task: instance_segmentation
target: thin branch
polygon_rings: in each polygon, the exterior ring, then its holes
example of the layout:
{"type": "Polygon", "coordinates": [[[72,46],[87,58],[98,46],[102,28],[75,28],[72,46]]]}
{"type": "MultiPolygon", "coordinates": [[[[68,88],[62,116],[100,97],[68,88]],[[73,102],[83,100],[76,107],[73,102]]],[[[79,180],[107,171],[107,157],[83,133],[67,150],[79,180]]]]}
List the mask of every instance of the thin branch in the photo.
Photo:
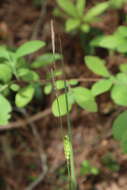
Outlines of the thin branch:
{"type": "Polygon", "coordinates": [[[9,130],[17,128],[23,127],[27,125],[31,122],[34,122],[39,120],[45,117],[46,117],[46,116],[51,114],[51,109],[49,108],[45,110],[34,115],[29,117],[29,121],[28,119],[27,121],[23,119],[15,122],[12,122],[8,124],[3,126],[1,124],[0,128],[0,131],[9,130]]]}

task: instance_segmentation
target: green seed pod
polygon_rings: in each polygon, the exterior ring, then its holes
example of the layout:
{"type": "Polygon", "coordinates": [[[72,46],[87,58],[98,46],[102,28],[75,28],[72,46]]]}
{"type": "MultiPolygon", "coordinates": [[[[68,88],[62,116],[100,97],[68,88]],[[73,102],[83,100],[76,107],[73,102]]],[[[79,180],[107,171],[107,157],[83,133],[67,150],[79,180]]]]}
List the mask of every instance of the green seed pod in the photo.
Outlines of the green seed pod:
{"type": "Polygon", "coordinates": [[[71,151],[71,143],[68,135],[65,135],[64,140],[64,151],[66,160],[69,160],[70,159],[71,151]]]}

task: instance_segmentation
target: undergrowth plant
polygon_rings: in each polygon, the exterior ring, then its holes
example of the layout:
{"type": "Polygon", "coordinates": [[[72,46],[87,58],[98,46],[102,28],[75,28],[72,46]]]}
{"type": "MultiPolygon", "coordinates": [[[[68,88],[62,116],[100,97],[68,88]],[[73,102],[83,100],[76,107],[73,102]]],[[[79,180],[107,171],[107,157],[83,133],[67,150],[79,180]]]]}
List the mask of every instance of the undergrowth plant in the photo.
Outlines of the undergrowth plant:
{"type": "MultiPolygon", "coordinates": [[[[61,93],[58,97],[58,100],[55,99],[52,105],[52,110],[53,114],[57,117],[59,117],[59,112],[57,104],[57,101],[59,101],[60,112],[60,116],[63,116],[73,109],[73,105],[76,104],[81,108],[82,108],[90,112],[97,112],[98,108],[96,100],[97,96],[98,96],[106,92],[109,92],[112,100],[116,105],[126,107],[127,105],[127,65],[126,63],[120,64],[119,68],[119,72],[114,75],[108,69],[106,65],[106,61],[96,56],[85,56],[84,60],[87,67],[93,72],[97,75],[98,75],[102,78],[97,78],[97,81],[93,83],[92,87],[89,89],[85,87],[80,86],[80,85],[76,86],[72,86],[68,83],[67,82],[68,87],[67,96],[65,93],[61,93]],[[66,95],[68,99],[68,109],[67,111],[66,104],[66,95]]],[[[126,148],[123,149],[127,149],[127,147],[125,144],[127,136],[125,132],[126,124],[127,112],[124,112],[123,114],[118,117],[113,126],[113,133],[115,137],[116,138],[120,140],[123,136],[120,135],[124,135],[123,142],[122,140],[122,145],[126,147],[126,148]],[[120,116],[120,120],[119,122],[119,118],[120,116]],[[118,132],[118,136],[116,135],[118,132]]],[[[78,83],[78,78],[77,80],[77,85],[78,83]]]]}
{"type": "Polygon", "coordinates": [[[36,40],[34,41],[30,41],[25,43],[18,48],[14,51],[13,51],[8,48],[4,46],[0,46],[0,107],[3,109],[0,109],[0,125],[6,125],[11,117],[11,112],[13,109],[12,107],[22,108],[26,106],[27,104],[31,102],[34,96],[38,95],[38,90],[42,91],[42,86],[44,86],[44,84],[42,84],[41,78],[38,73],[36,69],[38,69],[52,63],[54,61],[61,59],[61,55],[56,53],[54,56],[50,53],[46,53],[42,55],[37,57],[37,59],[33,60],[31,64],[30,64],[28,60],[23,57],[26,56],[38,50],[46,45],[43,41],[36,40]]]}
{"type": "Polygon", "coordinates": [[[125,53],[123,54],[127,53],[127,26],[119,26],[115,32],[113,34],[109,35],[101,35],[97,36],[90,42],[90,46],[95,47],[99,47],[107,49],[110,51],[114,52],[125,53]]]}
{"type": "Polygon", "coordinates": [[[93,27],[90,25],[101,20],[100,16],[104,14],[105,12],[106,11],[110,9],[120,9],[126,1],[127,0],[110,0],[103,2],[101,2],[88,9],[86,9],[87,0],[78,0],[74,1],[70,0],[56,0],[57,4],[58,4],[58,8],[55,8],[53,14],[58,17],[62,17],[65,21],[65,31],[68,32],[73,32],[75,33],[79,31],[86,33],[90,32],[91,28],[93,27]],[[62,11],[60,10],[61,8],[62,10],[62,11]]]}
{"type": "Polygon", "coordinates": [[[91,27],[89,26],[94,22],[98,22],[96,21],[100,20],[100,15],[101,15],[108,9],[109,5],[109,3],[107,2],[103,2],[98,4],[91,8],[86,11],[85,12],[86,4],[86,0],[76,0],[75,4],[73,1],[69,0],[57,0],[57,3],[59,7],[54,10],[54,14],[55,16],[59,16],[65,19],[65,28],[66,32],[70,32],[74,31],[76,32],[81,30],[83,32],[87,33],[89,32],[91,27]],[[59,8],[60,8],[64,11],[62,13],[59,8]]]}

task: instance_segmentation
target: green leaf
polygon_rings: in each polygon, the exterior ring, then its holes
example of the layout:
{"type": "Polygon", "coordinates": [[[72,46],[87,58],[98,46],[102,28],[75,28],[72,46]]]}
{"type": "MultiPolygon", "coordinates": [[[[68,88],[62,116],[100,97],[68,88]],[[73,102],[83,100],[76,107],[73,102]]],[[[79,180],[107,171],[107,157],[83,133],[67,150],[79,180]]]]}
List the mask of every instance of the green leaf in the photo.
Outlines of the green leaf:
{"type": "Polygon", "coordinates": [[[72,80],[67,81],[69,85],[77,85],[78,83],[78,81],[74,79],[70,79],[72,80]]]}
{"type": "Polygon", "coordinates": [[[114,85],[111,91],[111,97],[116,104],[123,106],[127,106],[127,85],[121,84],[117,84],[115,85],[114,85]]]}
{"type": "Polygon", "coordinates": [[[121,42],[121,43],[118,44],[116,48],[118,52],[122,53],[126,53],[127,51],[127,39],[125,39],[123,38],[121,42]]]}
{"type": "Polygon", "coordinates": [[[58,97],[58,99],[55,99],[52,105],[52,110],[53,114],[57,117],[66,115],[67,113],[68,115],[68,111],[70,111],[72,107],[72,103],[73,105],[72,100],[72,96],[71,98],[69,93],[65,94],[63,94],[58,97]]]}
{"type": "Polygon", "coordinates": [[[51,93],[52,89],[52,85],[53,84],[49,83],[45,85],[44,89],[44,93],[47,95],[51,93]]]}
{"type": "Polygon", "coordinates": [[[126,152],[127,154],[127,130],[124,134],[120,144],[121,144],[121,147],[125,154],[126,152]]]}
{"type": "Polygon", "coordinates": [[[32,53],[36,51],[45,46],[45,42],[37,40],[32,40],[34,41],[29,41],[25,43],[18,48],[16,52],[16,58],[22,57],[32,53]]]}
{"type": "Polygon", "coordinates": [[[10,87],[11,90],[16,92],[19,91],[20,87],[19,85],[14,83],[14,85],[13,83],[10,87]]]}
{"type": "Polygon", "coordinates": [[[116,32],[114,33],[123,37],[127,37],[127,26],[120,26],[120,28],[119,26],[116,32]]]}
{"type": "Polygon", "coordinates": [[[92,71],[97,74],[105,77],[109,77],[110,75],[110,74],[105,65],[103,64],[106,62],[98,57],[94,56],[86,56],[85,59],[86,64],[88,68],[92,71]]]}
{"type": "Polygon", "coordinates": [[[57,53],[53,54],[51,53],[47,53],[43,55],[38,57],[32,64],[31,67],[34,68],[38,68],[46,66],[56,61],[61,59],[63,57],[59,54],[57,53]]]}
{"type": "Polygon", "coordinates": [[[120,85],[124,84],[122,85],[127,85],[127,74],[123,73],[119,73],[116,75],[115,82],[116,84],[120,85]]]}
{"type": "Polygon", "coordinates": [[[61,9],[62,9],[69,15],[73,17],[77,17],[77,10],[73,3],[72,4],[71,0],[57,0],[57,2],[61,9]]]}
{"type": "Polygon", "coordinates": [[[95,83],[93,84],[95,85],[93,85],[91,90],[93,95],[96,96],[108,91],[109,91],[112,85],[112,81],[110,80],[111,79],[107,80],[103,79],[105,80],[101,80],[95,83]]]}
{"type": "Polygon", "coordinates": [[[9,57],[9,53],[6,47],[4,46],[0,46],[0,58],[3,58],[9,60],[10,58],[9,57]]]}
{"type": "Polygon", "coordinates": [[[112,128],[112,132],[115,139],[120,140],[122,140],[123,136],[127,131],[127,124],[126,126],[127,122],[127,111],[123,111],[125,112],[120,113],[116,119],[114,120],[112,128]]]}
{"type": "Polygon", "coordinates": [[[125,64],[120,64],[119,68],[121,72],[123,72],[127,74],[127,63],[123,63],[125,64]]]}
{"type": "Polygon", "coordinates": [[[76,7],[79,15],[82,16],[83,15],[86,3],[86,0],[77,0],[77,2],[76,7]]]}
{"type": "Polygon", "coordinates": [[[111,7],[117,9],[122,8],[123,4],[127,1],[125,0],[110,0],[109,2],[111,7]]]}
{"type": "Polygon", "coordinates": [[[88,110],[86,111],[95,112],[97,111],[97,105],[93,96],[92,95],[91,91],[88,89],[81,87],[75,87],[77,88],[73,88],[73,94],[75,102],[82,108],[88,110]]]}
{"type": "Polygon", "coordinates": [[[88,160],[84,160],[81,166],[80,173],[81,175],[85,175],[90,174],[91,166],[90,162],[88,160]]]}
{"type": "Polygon", "coordinates": [[[60,90],[65,88],[65,84],[64,80],[57,80],[55,83],[57,91],[58,90],[60,90]]]}
{"type": "Polygon", "coordinates": [[[34,95],[35,90],[34,89],[30,84],[29,86],[22,88],[16,95],[15,102],[17,107],[21,108],[22,107],[26,106],[32,99],[34,95]]]}
{"type": "Polygon", "coordinates": [[[100,36],[99,36],[92,40],[90,44],[92,45],[90,46],[96,47],[100,47],[109,49],[114,50],[115,50],[121,45],[125,42],[125,39],[119,35],[113,34],[114,35],[100,36]]]}
{"type": "Polygon", "coordinates": [[[81,31],[86,32],[84,33],[88,33],[90,30],[90,25],[86,24],[82,24],[80,27],[81,31]]]}
{"type": "Polygon", "coordinates": [[[67,20],[65,24],[66,33],[67,32],[68,32],[72,31],[76,29],[80,26],[80,20],[71,18],[67,20]]]}
{"type": "Polygon", "coordinates": [[[4,96],[0,95],[0,109],[1,107],[0,112],[0,125],[6,125],[7,124],[9,119],[10,119],[11,115],[10,117],[10,113],[12,110],[10,103],[8,101],[4,96]]]}
{"type": "Polygon", "coordinates": [[[24,81],[29,82],[39,81],[40,78],[37,72],[31,70],[26,68],[22,68],[18,70],[17,75],[19,77],[24,81]]]}
{"type": "Polygon", "coordinates": [[[12,76],[12,71],[10,67],[8,66],[10,65],[4,64],[0,64],[0,81],[1,81],[5,83],[9,82],[11,80],[12,76]]]}
{"type": "Polygon", "coordinates": [[[115,84],[112,89],[111,92],[111,96],[114,102],[119,105],[126,106],[127,106],[127,75],[124,73],[118,73],[116,76],[115,80],[115,84]]]}
{"type": "Polygon", "coordinates": [[[96,5],[90,9],[88,11],[85,16],[84,21],[86,22],[90,22],[93,18],[98,16],[103,13],[108,9],[109,5],[109,3],[107,2],[104,2],[100,3],[96,5]]]}

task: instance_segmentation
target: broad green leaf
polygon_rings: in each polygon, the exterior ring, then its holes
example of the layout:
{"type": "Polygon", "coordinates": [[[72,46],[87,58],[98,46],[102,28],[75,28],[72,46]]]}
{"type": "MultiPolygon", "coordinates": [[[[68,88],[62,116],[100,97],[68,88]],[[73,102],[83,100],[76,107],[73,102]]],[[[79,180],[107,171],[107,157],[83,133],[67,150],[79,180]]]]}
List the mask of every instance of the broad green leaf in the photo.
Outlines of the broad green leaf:
{"type": "Polygon", "coordinates": [[[127,74],[123,73],[118,73],[115,78],[116,79],[115,82],[116,84],[121,85],[127,85],[127,74]]]}
{"type": "Polygon", "coordinates": [[[111,94],[111,96],[115,103],[119,105],[126,106],[127,104],[127,75],[124,73],[118,73],[116,76],[115,80],[115,84],[112,89],[111,94]]]}
{"type": "Polygon", "coordinates": [[[0,95],[0,125],[6,125],[7,124],[9,119],[10,119],[11,115],[10,117],[10,113],[12,110],[11,106],[9,102],[4,96],[0,95]]]}
{"type": "Polygon", "coordinates": [[[68,111],[70,111],[72,107],[72,103],[73,105],[72,100],[72,96],[71,98],[69,93],[65,94],[63,94],[58,97],[58,99],[55,99],[52,105],[52,110],[53,114],[57,117],[66,115],[67,113],[68,115],[68,111]]]}
{"type": "Polygon", "coordinates": [[[77,10],[75,6],[74,5],[71,0],[57,0],[57,2],[61,9],[62,9],[69,15],[73,17],[77,17],[77,10]]]}
{"type": "Polygon", "coordinates": [[[18,48],[16,52],[16,56],[17,58],[25,56],[34,52],[45,46],[45,42],[37,40],[32,40],[34,41],[29,41],[25,43],[18,48]]]}
{"type": "Polygon", "coordinates": [[[122,38],[124,39],[121,41],[122,42],[118,44],[116,48],[117,51],[121,53],[126,53],[127,51],[127,39],[122,38]]]}
{"type": "Polygon", "coordinates": [[[37,72],[31,70],[26,68],[22,68],[18,70],[17,75],[19,77],[24,81],[29,82],[39,81],[40,78],[37,72]]]}
{"type": "Polygon", "coordinates": [[[109,35],[105,36],[101,36],[97,37],[90,42],[91,46],[98,47],[106,48],[108,49],[115,50],[120,46],[118,45],[123,44],[125,40],[124,41],[123,37],[116,35],[109,35]]]}
{"type": "Polygon", "coordinates": [[[108,9],[109,5],[109,3],[107,2],[103,2],[101,3],[100,3],[96,5],[90,9],[88,11],[85,16],[85,19],[83,19],[87,22],[90,22],[93,18],[98,16],[103,13],[108,9]]]}
{"type": "Polygon", "coordinates": [[[51,53],[47,53],[43,55],[38,57],[32,64],[31,67],[34,68],[38,68],[46,66],[49,64],[50,64],[56,61],[61,59],[63,57],[59,54],[57,53],[53,54],[51,53]]]}
{"type": "Polygon", "coordinates": [[[67,32],[68,32],[72,31],[76,29],[80,26],[80,20],[71,18],[67,20],[65,24],[66,33],[67,32]]]}
{"type": "Polygon", "coordinates": [[[82,16],[83,15],[86,3],[86,0],[77,0],[77,2],[76,7],[79,15],[82,16]]]}
{"type": "Polygon", "coordinates": [[[9,82],[11,80],[12,76],[12,71],[10,67],[8,66],[10,65],[4,64],[0,64],[0,81],[1,81],[5,83],[9,82]]]}
{"type": "Polygon", "coordinates": [[[44,88],[44,92],[46,95],[50,94],[53,88],[51,83],[47,83],[49,84],[46,84],[44,88]]]}
{"type": "Polygon", "coordinates": [[[97,74],[105,77],[109,77],[110,75],[110,74],[105,65],[103,64],[106,62],[98,57],[94,56],[86,56],[85,58],[85,62],[88,68],[92,71],[97,74]]]}
{"type": "Polygon", "coordinates": [[[109,91],[112,85],[112,81],[110,79],[108,80],[103,79],[105,80],[101,80],[95,83],[93,84],[95,85],[93,85],[91,90],[93,95],[96,96],[101,94],[107,91],[109,91]]]}
{"type": "Polygon", "coordinates": [[[127,85],[121,84],[117,84],[115,85],[114,85],[111,91],[111,97],[116,104],[123,106],[127,106],[127,85]]]}
{"type": "Polygon", "coordinates": [[[22,88],[16,95],[15,100],[16,106],[20,108],[26,106],[32,99],[34,95],[35,90],[34,89],[30,84],[29,86],[22,88]]]}
{"type": "Polygon", "coordinates": [[[101,46],[100,45],[101,40],[106,36],[100,35],[91,40],[90,45],[90,46],[95,47],[101,46]]]}
{"type": "Polygon", "coordinates": [[[123,37],[127,37],[127,26],[121,26],[119,27],[118,27],[117,31],[115,32],[118,36],[119,35],[123,37]]]}
{"type": "Polygon", "coordinates": [[[125,64],[120,64],[119,68],[121,72],[123,72],[127,74],[127,63],[123,63],[125,64]]]}
{"type": "Polygon", "coordinates": [[[88,89],[81,87],[75,87],[77,88],[73,88],[73,94],[75,102],[82,108],[88,110],[86,111],[95,112],[97,111],[97,105],[93,96],[92,95],[91,91],[88,89]]]}
{"type": "Polygon", "coordinates": [[[121,140],[122,140],[123,136],[127,131],[127,111],[123,111],[125,112],[120,113],[116,119],[114,120],[112,130],[113,136],[116,138],[114,139],[121,140]]]}

